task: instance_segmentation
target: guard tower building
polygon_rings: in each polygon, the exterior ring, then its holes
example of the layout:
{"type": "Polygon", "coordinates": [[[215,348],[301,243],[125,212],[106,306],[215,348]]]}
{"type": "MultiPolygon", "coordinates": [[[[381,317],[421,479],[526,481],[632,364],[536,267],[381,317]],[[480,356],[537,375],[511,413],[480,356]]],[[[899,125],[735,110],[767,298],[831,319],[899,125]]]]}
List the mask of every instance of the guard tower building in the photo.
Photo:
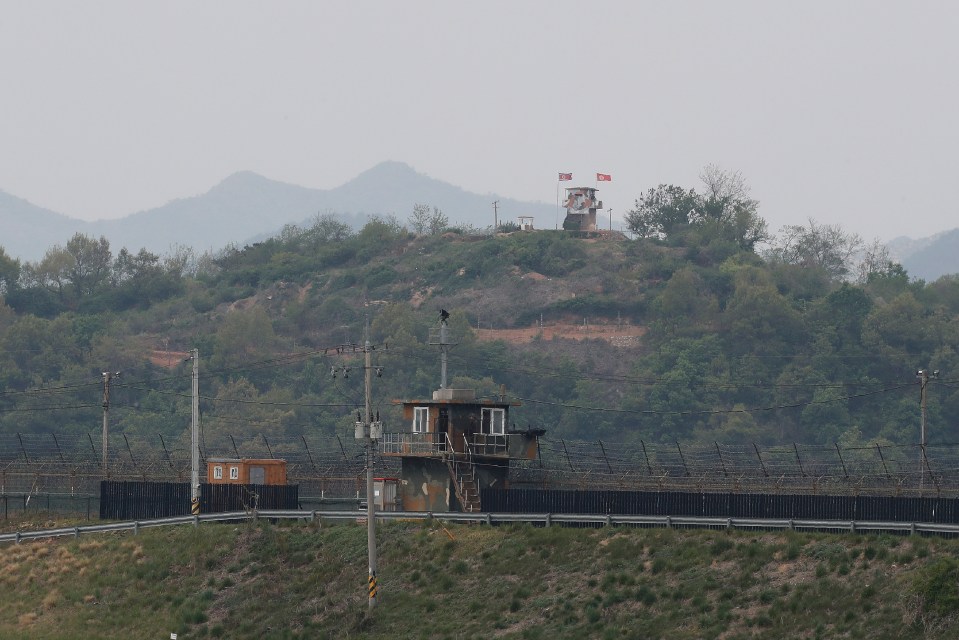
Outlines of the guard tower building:
{"type": "Polygon", "coordinates": [[[598,200],[597,189],[592,187],[571,187],[566,189],[566,198],[565,202],[566,214],[563,225],[563,230],[588,231],[593,231],[597,229],[596,217],[597,211],[603,208],[602,201],[598,200]]]}
{"type": "Polygon", "coordinates": [[[438,342],[431,337],[431,343],[441,347],[443,358],[441,387],[428,399],[395,400],[402,405],[406,430],[396,433],[385,433],[382,442],[382,455],[400,458],[401,466],[398,494],[402,509],[410,511],[453,511],[476,512],[481,510],[480,489],[494,487],[506,489],[509,483],[510,461],[515,459],[530,460],[537,458],[538,437],[546,431],[532,429],[520,431],[510,428],[509,411],[520,403],[506,401],[505,393],[491,399],[478,399],[473,389],[452,389],[446,387],[446,352],[452,344],[448,339],[446,321],[448,314],[442,314],[438,342]]]}

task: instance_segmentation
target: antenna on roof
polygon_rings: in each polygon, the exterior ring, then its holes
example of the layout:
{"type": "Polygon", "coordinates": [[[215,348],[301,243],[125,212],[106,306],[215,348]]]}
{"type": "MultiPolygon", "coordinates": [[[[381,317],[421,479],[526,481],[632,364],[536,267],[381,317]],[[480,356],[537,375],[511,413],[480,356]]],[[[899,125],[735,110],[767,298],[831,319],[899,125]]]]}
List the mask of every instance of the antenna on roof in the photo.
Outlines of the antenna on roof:
{"type": "Polygon", "coordinates": [[[440,325],[438,333],[434,330],[430,330],[430,345],[439,346],[441,353],[441,381],[440,388],[443,389],[447,388],[447,359],[449,350],[451,346],[455,346],[455,343],[450,342],[450,338],[448,330],[448,320],[450,316],[449,312],[444,309],[440,309],[440,325]]]}

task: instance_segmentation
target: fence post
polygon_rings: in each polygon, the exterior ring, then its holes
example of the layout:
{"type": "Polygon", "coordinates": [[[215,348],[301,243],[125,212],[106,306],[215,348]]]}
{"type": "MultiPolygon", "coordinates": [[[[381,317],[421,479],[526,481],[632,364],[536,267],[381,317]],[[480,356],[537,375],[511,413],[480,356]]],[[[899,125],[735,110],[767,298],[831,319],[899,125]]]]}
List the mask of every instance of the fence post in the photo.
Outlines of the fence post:
{"type": "Polygon", "coordinates": [[[651,477],[653,475],[652,472],[650,463],[645,443],[642,439],[641,443],[647,467],[648,473],[651,477]]]}
{"type": "Polygon", "coordinates": [[[687,465],[685,459],[684,455],[679,444],[678,440],[676,440],[676,446],[680,456],[682,463],[684,467],[685,475],[686,477],[690,477],[690,473],[687,465]]]}
{"type": "Polygon", "coordinates": [[[838,443],[834,443],[844,474],[844,478],[848,480],[848,472],[843,459],[840,448],[839,449],[838,443]]]}
{"type": "Polygon", "coordinates": [[[797,461],[798,466],[802,477],[806,477],[806,474],[804,470],[799,452],[797,443],[794,442],[794,449],[797,461]]]}
{"type": "Polygon", "coordinates": [[[565,439],[560,439],[563,446],[564,452],[566,456],[567,462],[569,466],[571,471],[576,472],[571,462],[570,458],[566,444],[565,439]]]}
{"type": "MultiPolygon", "coordinates": [[[[312,467],[315,472],[316,470],[315,464],[311,452],[305,439],[305,436],[301,435],[301,439],[303,443],[312,467]]],[[[321,496],[322,494],[322,488],[321,490],[321,496]]]]}
{"type": "Polygon", "coordinates": [[[765,477],[769,478],[769,475],[763,460],[760,453],[757,445],[753,442],[754,449],[761,465],[762,470],[765,477]]]}
{"type": "Polygon", "coordinates": [[[716,448],[717,455],[723,472],[724,476],[728,478],[728,473],[726,468],[724,462],[718,443],[718,441],[714,441],[716,448]]]}
{"type": "Polygon", "coordinates": [[[612,471],[607,455],[604,445],[602,440],[598,440],[598,442],[602,451],[604,461],[605,461],[608,470],[611,475],[612,471]]]}
{"type": "Polygon", "coordinates": [[[30,462],[29,458],[24,447],[22,437],[20,433],[18,431],[17,435],[24,458],[24,461],[28,463],[30,462]]]}
{"type": "Polygon", "coordinates": [[[876,445],[878,453],[883,465],[884,471],[888,479],[889,474],[885,459],[882,452],[880,444],[877,441],[876,445]]]}

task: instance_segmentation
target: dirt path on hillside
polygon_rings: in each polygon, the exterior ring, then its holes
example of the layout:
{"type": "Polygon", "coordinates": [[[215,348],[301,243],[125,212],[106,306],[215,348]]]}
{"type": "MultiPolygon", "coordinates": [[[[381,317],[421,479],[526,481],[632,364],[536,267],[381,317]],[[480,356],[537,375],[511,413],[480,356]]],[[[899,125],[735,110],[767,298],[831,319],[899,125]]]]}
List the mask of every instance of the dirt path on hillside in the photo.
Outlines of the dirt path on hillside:
{"type": "MultiPolygon", "coordinates": [[[[632,347],[639,346],[641,337],[647,332],[645,327],[623,324],[587,324],[556,323],[524,328],[506,329],[474,328],[477,339],[485,341],[501,340],[513,344],[528,344],[538,337],[542,340],[550,340],[554,338],[577,340],[597,339],[604,340],[617,347],[632,347]]],[[[190,352],[157,350],[150,351],[149,359],[155,366],[171,369],[177,367],[190,356],[190,352]]]]}
{"type": "Polygon", "coordinates": [[[637,346],[641,337],[646,333],[646,328],[625,324],[621,325],[613,324],[570,324],[556,323],[517,329],[473,328],[478,339],[486,341],[501,340],[514,344],[529,343],[539,336],[543,340],[550,340],[555,337],[575,340],[598,339],[605,340],[616,346],[637,346]]]}

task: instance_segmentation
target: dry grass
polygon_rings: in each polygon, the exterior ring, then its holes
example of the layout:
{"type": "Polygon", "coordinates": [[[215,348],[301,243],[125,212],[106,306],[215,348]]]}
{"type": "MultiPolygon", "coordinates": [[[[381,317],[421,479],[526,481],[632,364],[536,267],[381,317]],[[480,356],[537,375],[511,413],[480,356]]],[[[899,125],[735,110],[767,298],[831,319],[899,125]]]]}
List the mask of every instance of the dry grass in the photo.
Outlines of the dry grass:
{"type": "Polygon", "coordinates": [[[516,638],[633,637],[640,627],[644,638],[857,637],[914,637],[919,624],[927,638],[954,638],[959,627],[951,618],[920,611],[912,585],[928,562],[957,555],[959,543],[946,540],[640,529],[585,529],[465,526],[395,523],[379,528],[381,597],[374,619],[365,618],[366,529],[352,524],[331,526],[212,525],[140,532],[138,536],[107,534],[93,538],[0,546],[0,638],[161,637],[175,631],[183,637],[281,638],[478,637],[516,638]]]}

